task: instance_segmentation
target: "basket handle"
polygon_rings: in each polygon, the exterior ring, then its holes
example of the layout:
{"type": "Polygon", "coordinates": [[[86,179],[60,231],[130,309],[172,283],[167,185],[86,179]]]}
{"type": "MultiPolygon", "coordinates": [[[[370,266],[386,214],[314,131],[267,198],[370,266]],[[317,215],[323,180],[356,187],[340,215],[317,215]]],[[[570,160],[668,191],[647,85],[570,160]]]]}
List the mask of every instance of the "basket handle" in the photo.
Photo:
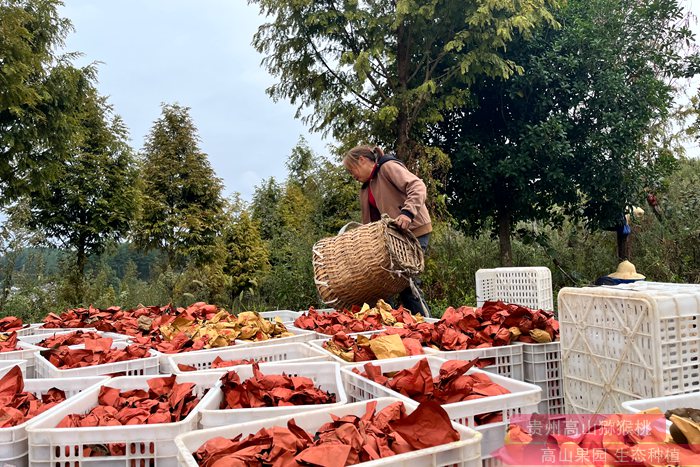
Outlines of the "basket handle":
{"type": "Polygon", "coordinates": [[[351,221],[346,224],[339,230],[338,235],[340,235],[346,232],[346,230],[359,227],[363,225],[362,224],[357,222],[351,221]]]}
{"type": "MultiPolygon", "coordinates": [[[[406,235],[413,236],[412,232],[408,230],[399,229],[395,222],[395,219],[392,219],[388,214],[382,214],[381,219],[383,221],[388,225],[393,228],[400,231],[406,235]]],[[[338,235],[345,233],[349,229],[356,228],[362,226],[363,224],[357,222],[351,221],[346,224],[339,230],[338,235]]]]}

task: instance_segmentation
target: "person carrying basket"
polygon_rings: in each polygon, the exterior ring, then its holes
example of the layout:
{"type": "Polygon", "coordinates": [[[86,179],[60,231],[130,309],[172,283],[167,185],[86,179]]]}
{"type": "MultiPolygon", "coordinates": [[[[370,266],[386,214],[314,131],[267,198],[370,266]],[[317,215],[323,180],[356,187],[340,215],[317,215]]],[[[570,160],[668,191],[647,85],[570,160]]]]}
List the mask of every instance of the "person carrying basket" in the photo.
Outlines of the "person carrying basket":
{"type": "MultiPolygon", "coordinates": [[[[384,213],[395,220],[397,226],[414,234],[424,252],[427,248],[432,230],[431,218],[425,203],[427,192],[424,182],[418,177],[407,169],[403,163],[391,154],[385,155],[381,148],[364,145],[353,148],[347,152],[342,161],[344,166],[353,177],[362,184],[359,195],[363,224],[378,221],[384,213]]],[[[416,292],[409,286],[399,293],[399,300],[403,306],[413,312],[430,316],[429,309],[419,289],[420,280],[415,278],[416,292]]]]}

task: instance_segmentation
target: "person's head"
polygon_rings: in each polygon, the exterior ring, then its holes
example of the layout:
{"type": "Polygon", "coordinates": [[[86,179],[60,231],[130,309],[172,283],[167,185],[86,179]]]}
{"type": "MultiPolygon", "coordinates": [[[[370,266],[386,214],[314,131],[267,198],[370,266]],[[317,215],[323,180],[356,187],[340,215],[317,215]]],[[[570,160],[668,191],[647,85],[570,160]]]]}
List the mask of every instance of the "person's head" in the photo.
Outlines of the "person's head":
{"type": "Polygon", "coordinates": [[[383,155],[383,151],[378,147],[364,145],[355,147],[346,153],[343,159],[343,164],[355,179],[363,183],[368,181],[377,162],[383,155]]]}

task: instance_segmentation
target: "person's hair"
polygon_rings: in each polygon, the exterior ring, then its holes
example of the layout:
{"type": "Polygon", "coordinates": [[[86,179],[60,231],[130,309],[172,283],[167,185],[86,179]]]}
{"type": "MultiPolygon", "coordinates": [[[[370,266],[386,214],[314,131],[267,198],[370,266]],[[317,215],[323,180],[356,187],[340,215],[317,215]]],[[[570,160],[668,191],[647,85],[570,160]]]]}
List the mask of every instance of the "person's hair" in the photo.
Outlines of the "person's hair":
{"type": "Polygon", "coordinates": [[[381,148],[377,146],[361,145],[350,150],[343,156],[343,164],[347,166],[351,165],[354,166],[358,164],[361,157],[365,157],[371,161],[376,163],[384,154],[381,148]]]}

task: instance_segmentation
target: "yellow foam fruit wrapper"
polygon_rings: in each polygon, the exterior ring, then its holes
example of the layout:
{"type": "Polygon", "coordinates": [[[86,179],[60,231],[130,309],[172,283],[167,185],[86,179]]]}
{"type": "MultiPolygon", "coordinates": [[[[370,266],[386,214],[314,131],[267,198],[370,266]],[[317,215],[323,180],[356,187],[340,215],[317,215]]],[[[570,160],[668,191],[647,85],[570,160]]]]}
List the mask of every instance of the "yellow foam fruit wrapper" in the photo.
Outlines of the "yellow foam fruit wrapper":
{"type": "Polygon", "coordinates": [[[517,340],[521,335],[522,334],[519,328],[515,326],[511,327],[509,330],[511,337],[511,342],[517,341],[517,340]]]}
{"type": "Polygon", "coordinates": [[[700,452],[700,425],[687,418],[676,416],[678,415],[671,415],[670,420],[685,436],[688,441],[688,447],[695,452],[700,452]]]}
{"type": "Polygon", "coordinates": [[[379,360],[383,359],[403,357],[407,356],[408,353],[402,341],[400,336],[396,334],[382,336],[369,340],[369,346],[372,351],[379,360]]]}
{"type": "Polygon", "coordinates": [[[354,351],[350,350],[346,350],[340,347],[332,341],[330,340],[324,343],[323,346],[327,351],[337,356],[343,360],[349,362],[354,362],[354,351]]]}
{"type": "Polygon", "coordinates": [[[356,339],[356,342],[358,346],[365,347],[369,346],[369,338],[363,335],[359,335],[356,339]]]}
{"type": "Polygon", "coordinates": [[[552,342],[552,338],[548,332],[540,329],[533,329],[529,333],[533,340],[534,340],[539,343],[547,343],[552,342]]]}

